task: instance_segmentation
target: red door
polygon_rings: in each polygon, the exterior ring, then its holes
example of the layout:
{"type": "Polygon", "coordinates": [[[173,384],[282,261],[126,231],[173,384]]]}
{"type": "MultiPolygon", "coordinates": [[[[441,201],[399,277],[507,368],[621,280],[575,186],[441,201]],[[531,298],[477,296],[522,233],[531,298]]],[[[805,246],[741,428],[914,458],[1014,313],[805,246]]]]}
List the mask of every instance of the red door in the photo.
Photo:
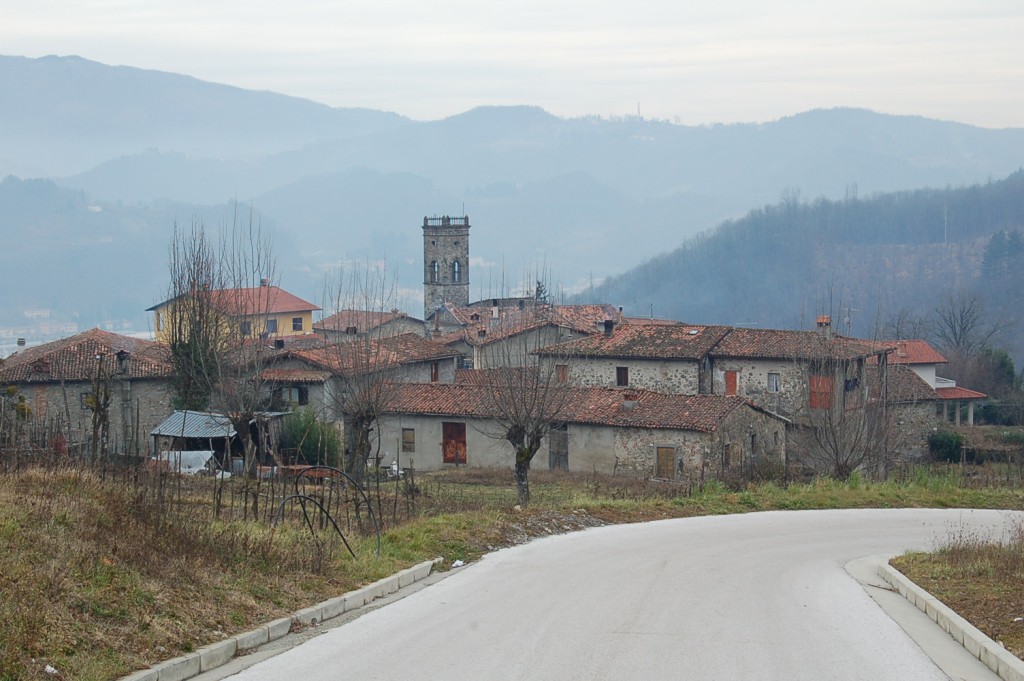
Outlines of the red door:
{"type": "Polygon", "coordinates": [[[451,422],[442,422],[442,430],[443,440],[442,444],[443,458],[443,463],[454,464],[467,464],[466,428],[465,423],[451,422]]]}
{"type": "Polygon", "coordinates": [[[727,370],[725,373],[725,395],[729,396],[733,396],[737,395],[738,372],[734,370],[727,370]]]}

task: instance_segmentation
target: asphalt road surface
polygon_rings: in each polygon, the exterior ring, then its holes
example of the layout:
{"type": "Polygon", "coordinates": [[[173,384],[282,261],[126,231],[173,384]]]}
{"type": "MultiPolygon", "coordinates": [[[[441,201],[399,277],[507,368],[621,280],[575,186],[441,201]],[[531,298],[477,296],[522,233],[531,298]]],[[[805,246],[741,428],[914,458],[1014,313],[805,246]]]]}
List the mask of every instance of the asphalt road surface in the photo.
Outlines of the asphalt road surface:
{"type": "Polygon", "coordinates": [[[239,681],[301,679],[305,681],[393,679],[407,681],[734,679],[914,681],[949,678],[843,567],[859,557],[931,548],[950,535],[980,528],[998,534],[1012,516],[998,511],[920,510],[845,510],[765,513],[685,519],[599,528],[545,539],[495,553],[416,593],[369,613],[230,677],[239,681]]]}

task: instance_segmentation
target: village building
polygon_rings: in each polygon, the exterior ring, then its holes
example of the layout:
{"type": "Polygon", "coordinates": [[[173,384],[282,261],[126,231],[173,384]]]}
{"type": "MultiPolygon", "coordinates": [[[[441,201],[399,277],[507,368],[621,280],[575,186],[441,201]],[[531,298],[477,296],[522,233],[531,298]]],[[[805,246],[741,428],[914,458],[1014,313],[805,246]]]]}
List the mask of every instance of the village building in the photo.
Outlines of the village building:
{"type": "Polygon", "coordinates": [[[565,367],[563,371],[569,384],[578,386],[632,388],[684,395],[712,394],[709,352],[730,331],[730,327],[655,323],[640,319],[605,326],[601,333],[539,350],[538,355],[565,367]]]}
{"type": "MultiPolygon", "coordinates": [[[[199,292],[195,295],[204,297],[230,331],[242,337],[284,337],[313,333],[313,312],[318,311],[319,307],[300,298],[263,279],[259,287],[245,288],[221,289],[199,292]]],[[[153,326],[156,340],[166,342],[173,340],[175,321],[186,319],[188,314],[187,306],[195,304],[191,296],[181,296],[160,303],[146,310],[153,313],[153,326]]]]}
{"type": "Polygon", "coordinates": [[[356,381],[361,385],[389,382],[434,383],[452,383],[462,357],[458,351],[414,333],[380,338],[367,338],[317,347],[286,348],[269,358],[260,375],[270,391],[269,402],[273,409],[311,408],[328,421],[341,421],[345,417],[338,407],[344,403],[342,393],[356,381]]]}
{"type": "Polygon", "coordinates": [[[830,317],[820,316],[817,331],[732,328],[709,352],[712,378],[709,393],[744,396],[762,407],[784,415],[795,415],[811,410],[827,410],[838,404],[865,403],[867,398],[865,368],[869,362],[884,364],[889,348],[872,342],[832,334],[830,317]]]}
{"type": "Polygon", "coordinates": [[[386,312],[351,309],[344,309],[313,324],[313,331],[328,343],[341,342],[367,336],[379,337],[392,336],[413,333],[424,335],[424,322],[396,309],[386,312]]]}
{"type": "Polygon", "coordinates": [[[609,305],[553,305],[534,301],[521,307],[457,308],[447,306],[441,309],[464,321],[462,325],[444,335],[432,335],[436,340],[462,352],[466,358],[465,366],[481,369],[509,366],[522,366],[531,362],[533,353],[552,345],[601,332],[619,318],[618,310],[609,305]]]}
{"type": "Polygon", "coordinates": [[[94,442],[98,450],[127,455],[145,455],[148,450],[148,433],[167,416],[171,406],[173,369],[167,347],[161,343],[120,335],[96,328],[64,339],[22,350],[7,358],[0,366],[0,386],[9,387],[24,396],[34,421],[50,434],[50,445],[66,451],[91,452],[94,442]]]}
{"type": "MultiPolygon", "coordinates": [[[[532,466],[688,481],[744,475],[773,465],[779,471],[786,463],[786,421],[738,397],[675,395],[632,389],[565,387],[572,391],[534,461],[532,466]]],[[[449,466],[510,467],[513,457],[511,445],[502,438],[502,428],[487,386],[473,380],[467,383],[398,386],[378,424],[377,439],[383,461],[433,471],[449,466]]]]}
{"type": "Polygon", "coordinates": [[[897,341],[883,341],[883,344],[893,347],[888,360],[890,364],[906,366],[924,381],[934,391],[937,413],[943,423],[953,422],[956,426],[961,426],[962,418],[961,404],[966,405],[966,425],[974,426],[974,416],[975,404],[988,398],[986,394],[958,386],[956,381],[938,376],[939,365],[948,363],[945,357],[924,340],[899,340],[897,341]]]}

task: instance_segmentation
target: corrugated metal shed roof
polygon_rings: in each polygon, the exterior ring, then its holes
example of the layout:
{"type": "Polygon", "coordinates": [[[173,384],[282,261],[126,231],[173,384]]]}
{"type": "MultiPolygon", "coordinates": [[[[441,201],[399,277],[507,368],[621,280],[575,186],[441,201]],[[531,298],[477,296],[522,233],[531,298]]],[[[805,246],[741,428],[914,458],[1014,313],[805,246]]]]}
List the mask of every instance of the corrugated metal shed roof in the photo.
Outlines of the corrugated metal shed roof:
{"type": "Polygon", "coordinates": [[[176,411],[153,430],[151,436],[165,436],[191,438],[223,438],[235,436],[235,430],[227,417],[220,414],[190,411],[176,411]]]}

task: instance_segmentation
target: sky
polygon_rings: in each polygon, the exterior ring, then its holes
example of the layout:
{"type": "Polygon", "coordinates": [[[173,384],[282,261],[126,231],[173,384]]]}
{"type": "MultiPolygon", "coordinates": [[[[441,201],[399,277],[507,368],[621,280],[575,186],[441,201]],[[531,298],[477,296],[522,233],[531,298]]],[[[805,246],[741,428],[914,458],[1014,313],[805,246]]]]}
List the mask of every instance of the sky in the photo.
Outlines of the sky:
{"type": "Polygon", "coordinates": [[[439,119],[482,105],[534,104],[558,116],[640,116],[687,124],[767,121],[815,108],[854,106],[891,114],[911,114],[990,127],[1024,127],[1024,3],[1019,0],[866,0],[840,3],[827,0],[518,0],[514,3],[485,0],[129,0],[0,0],[0,53],[32,57],[73,54],[99,62],[187,74],[205,80],[302,97],[338,107],[363,107],[391,111],[419,120],[439,119]]]}

